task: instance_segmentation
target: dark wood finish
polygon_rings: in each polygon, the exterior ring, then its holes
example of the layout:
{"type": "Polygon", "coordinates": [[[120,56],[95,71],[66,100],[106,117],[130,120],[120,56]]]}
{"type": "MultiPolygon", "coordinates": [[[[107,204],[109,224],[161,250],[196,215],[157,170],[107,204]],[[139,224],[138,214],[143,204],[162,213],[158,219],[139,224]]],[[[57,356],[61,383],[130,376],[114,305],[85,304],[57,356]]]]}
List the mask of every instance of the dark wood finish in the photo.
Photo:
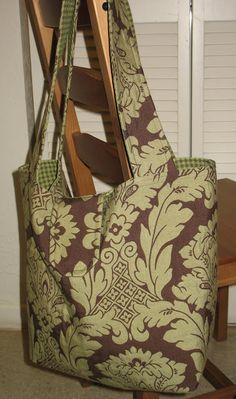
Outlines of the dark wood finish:
{"type": "Polygon", "coordinates": [[[108,28],[107,11],[104,10],[102,6],[105,0],[89,0],[87,2],[93,33],[95,43],[100,66],[105,88],[106,92],[110,115],[111,117],[112,127],[116,143],[123,174],[124,180],[128,180],[131,176],[130,168],[127,157],[119,122],[116,105],[114,94],[112,78],[110,63],[109,40],[108,33],[108,28]]]}
{"type": "Polygon", "coordinates": [[[61,12],[62,0],[55,0],[51,1],[45,0],[39,0],[39,3],[44,26],[52,28],[58,28],[59,26],[60,16],[61,12]]]}
{"type": "Polygon", "coordinates": [[[227,336],[228,299],[228,286],[236,284],[236,182],[229,179],[223,179],[218,181],[218,241],[219,255],[218,278],[218,294],[216,314],[216,319],[214,335],[215,339],[219,341],[225,340],[227,336]]]}
{"type": "MultiPolygon", "coordinates": [[[[236,261],[236,182],[232,180],[228,179],[222,179],[218,181],[218,239],[219,251],[220,265],[236,261]]],[[[235,275],[235,283],[236,281],[236,273],[235,275]]]]}
{"type": "Polygon", "coordinates": [[[228,301],[229,289],[226,285],[226,287],[222,287],[218,289],[217,302],[216,314],[215,321],[214,338],[218,341],[222,341],[227,339],[227,333],[228,311],[228,301]]]}
{"type": "Polygon", "coordinates": [[[94,384],[90,382],[85,380],[81,380],[79,381],[82,387],[85,388],[89,387],[93,385],[94,384]]]}
{"type": "Polygon", "coordinates": [[[204,376],[211,385],[216,389],[224,388],[233,385],[233,382],[219,369],[208,359],[206,363],[206,364],[203,376],[204,374],[204,376]]]}
{"type": "Polygon", "coordinates": [[[236,398],[236,385],[232,385],[232,386],[226,388],[220,389],[216,391],[208,392],[204,394],[198,395],[192,398],[195,399],[232,399],[236,398]]]}
{"type": "MultiPolygon", "coordinates": [[[[40,7],[44,25],[51,28],[57,28],[59,27],[60,17],[61,12],[62,0],[39,0],[40,4],[40,7]]],[[[80,28],[86,26],[90,26],[90,20],[88,12],[87,4],[87,0],[81,0],[78,19],[78,28],[80,28]]]]}
{"type": "Polygon", "coordinates": [[[87,195],[91,194],[95,194],[95,190],[94,183],[92,177],[91,172],[87,166],[80,160],[76,152],[73,139],[73,135],[75,131],[79,134],[81,129],[76,130],[79,126],[73,102],[69,100],[68,105],[67,118],[66,122],[65,137],[64,144],[65,142],[65,149],[67,156],[67,160],[69,165],[69,169],[72,176],[72,180],[74,188],[75,194],[79,196],[87,195]]]}
{"type": "Polygon", "coordinates": [[[118,184],[123,182],[123,176],[120,162],[117,150],[110,144],[92,136],[88,134],[85,133],[81,134],[73,134],[76,150],[79,157],[90,169],[92,173],[108,178],[107,183],[118,184]]]}
{"type": "Polygon", "coordinates": [[[133,399],[158,399],[160,398],[160,394],[155,392],[142,392],[138,391],[133,393],[133,399]]]}
{"type": "MultiPolygon", "coordinates": [[[[75,66],[73,67],[72,80],[70,94],[70,98],[75,102],[94,107],[98,110],[103,111],[108,111],[108,106],[106,94],[102,77],[100,71],[82,67],[75,66]]],[[[68,67],[62,67],[59,72],[58,76],[58,80],[63,94],[65,94],[66,90],[67,75],[68,67]]]]}

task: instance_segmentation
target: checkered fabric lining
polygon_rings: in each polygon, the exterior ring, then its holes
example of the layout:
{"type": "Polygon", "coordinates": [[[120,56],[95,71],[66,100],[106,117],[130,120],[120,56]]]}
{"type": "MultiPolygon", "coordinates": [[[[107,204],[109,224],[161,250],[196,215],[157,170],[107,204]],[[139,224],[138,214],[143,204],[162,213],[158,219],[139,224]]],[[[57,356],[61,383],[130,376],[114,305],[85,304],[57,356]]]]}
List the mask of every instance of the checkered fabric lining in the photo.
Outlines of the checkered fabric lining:
{"type": "MultiPolygon", "coordinates": [[[[57,169],[57,161],[55,160],[43,160],[45,161],[40,161],[40,165],[38,173],[38,182],[43,188],[48,189],[51,184],[52,184],[56,177],[57,169]]],[[[206,159],[198,158],[175,158],[174,160],[176,166],[178,170],[194,168],[205,167],[208,165],[210,166],[214,166],[214,161],[206,159]]]]}
{"type": "Polygon", "coordinates": [[[209,166],[213,166],[214,168],[215,163],[213,160],[200,158],[175,158],[174,161],[176,166],[178,170],[194,168],[197,168],[209,166]]]}
{"type": "Polygon", "coordinates": [[[48,189],[55,179],[56,178],[57,168],[57,161],[55,160],[43,160],[45,161],[40,161],[40,165],[38,171],[38,179],[37,179],[40,186],[46,189],[48,189]]]}

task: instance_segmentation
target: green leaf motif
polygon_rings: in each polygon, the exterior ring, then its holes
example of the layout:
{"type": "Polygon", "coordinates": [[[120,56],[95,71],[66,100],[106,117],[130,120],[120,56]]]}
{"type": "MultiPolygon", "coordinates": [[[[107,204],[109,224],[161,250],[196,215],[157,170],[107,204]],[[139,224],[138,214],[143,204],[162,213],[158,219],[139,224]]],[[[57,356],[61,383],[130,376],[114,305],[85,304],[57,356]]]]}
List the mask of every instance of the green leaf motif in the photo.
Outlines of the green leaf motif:
{"type": "MultiPolygon", "coordinates": [[[[166,245],[179,236],[186,224],[191,218],[193,214],[192,210],[182,207],[184,203],[195,201],[198,198],[202,198],[204,191],[201,184],[203,182],[201,176],[194,171],[187,175],[178,178],[171,184],[167,184],[158,192],[158,206],[154,207],[149,216],[148,226],[141,225],[140,243],[145,256],[145,261],[138,259],[134,266],[133,264],[130,271],[132,279],[138,284],[146,284],[151,294],[156,294],[158,298],[162,299],[162,291],[171,279],[172,275],[171,264],[171,257],[172,245],[166,245]]],[[[209,261],[212,262],[212,257],[209,251],[211,245],[213,253],[215,249],[214,245],[209,244],[207,253],[209,257],[209,261]]],[[[208,230],[212,230],[210,225],[208,230]]],[[[203,232],[204,241],[205,236],[203,232]]],[[[190,260],[192,259],[190,254],[190,260]]]]}
{"type": "Polygon", "coordinates": [[[195,352],[191,354],[191,356],[194,362],[197,371],[196,375],[196,379],[198,383],[202,375],[205,368],[207,357],[205,356],[200,352],[195,352]]]}
{"type": "Polygon", "coordinates": [[[97,214],[92,212],[89,213],[88,212],[84,218],[84,222],[86,226],[86,233],[83,238],[83,242],[82,240],[83,246],[87,249],[94,249],[94,254],[97,259],[99,255],[99,251],[101,232],[101,214],[97,214]]]}
{"type": "Polygon", "coordinates": [[[215,205],[216,201],[216,195],[215,182],[210,173],[211,168],[204,167],[200,169],[198,168],[191,170],[187,172],[183,171],[183,174],[179,176],[179,178],[175,180],[173,184],[173,188],[178,192],[180,196],[186,195],[186,201],[193,201],[197,198],[204,198],[204,204],[206,208],[211,209],[215,205]],[[188,192],[190,188],[191,192],[188,192]]]}
{"type": "Polygon", "coordinates": [[[153,390],[154,386],[156,391],[166,392],[164,391],[182,393],[184,389],[177,387],[185,381],[184,373],[187,365],[183,363],[177,363],[167,358],[160,352],[153,354],[149,351],[144,352],[142,349],[137,349],[133,346],[117,356],[111,355],[107,361],[96,365],[97,369],[105,376],[100,379],[101,382],[107,385],[119,388],[134,389],[134,387],[138,390],[153,390]]]}
{"type": "Polygon", "coordinates": [[[139,342],[145,342],[149,337],[149,329],[156,327],[169,327],[164,336],[164,339],[168,342],[176,344],[176,346],[186,351],[199,351],[204,354],[206,350],[210,335],[208,319],[204,320],[200,314],[196,312],[191,312],[187,304],[180,301],[175,301],[174,304],[166,301],[153,302],[149,300],[145,305],[139,304],[135,304],[135,309],[138,314],[134,319],[131,326],[131,332],[134,339],[139,342]]]}
{"type": "Polygon", "coordinates": [[[149,123],[147,127],[147,129],[150,133],[155,134],[157,134],[161,129],[162,131],[162,127],[159,119],[156,115],[149,123]]]}
{"type": "Polygon", "coordinates": [[[190,304],[196,306],[197,311],[201,309],[208,308],[209,302],[211,302],[211,294],[212,288],[208,280],[204,282],[197,276],[196,272],[192,272],[191,274],[189,273],[183,276],[181,282],[177,286],[173,286],[172,291],[175,296],[180,300],[186,300],[190,304]]]}
{"type": "Polygon", "coordinates": [[[206,226],[200,225],[198,229],[198,232],[188,244],[179,251],[183,259],[183,265],[190,270],[190,273],[182,277],[181,281],[175,286],[173,286],[172,290],[174,294],[178,299],[187,301],[187,302],[196,306],[196,310],[207,308],[214,314],[216,299],[216,290],[217,292],[216,283],[217,243],[216,234],[217,215],[216,210],[206,226]]]}
{"type": "Polygon", "coordinates": [[[123,128],[125,129],[127,124],[131,123],[132,118],[138,118],[139,116],[139,112],[138,112],[141,107],[142,103],[139,100],[140,94],[138,86],[134,83],[133,83],[130,88],[126,87],[125,87],[123,92],[121,93],[119,101],[119,111],[121,115],[122,113],[122,120],[124,124],[123,128]]]}
{"type": "Polygon", "coordinates": [[[133,339],[139,342],[144,342],[148,340],[150,335],[148,328],[167,326],[173,319],[173,306],[170,302],[166,301],[154,301],[148,300],[146,304],[140,304],[136,303],[134,306],[135,312],[136,310],[137,316],[133,320],[131,326],[131,332],[133,339]]]}
{"type": "Polygon", "coordinates": [[[207,226],[201,225],[198,228],[198,232],[193,238],[186,246],[181,249],[180,253],[184,261],[183,265],[187,268],[196,270],[200,275],[205,275],[207,270],[211,273],[215,270],[216,256],[216,236],[217,214],[216,210],[213,215],[211,220],[209,220],[207,226]]]}
{"type": "Polygon", "coordinates": [[[105,293],[111,284],[112,278],[112,272],[110,268],[101,267],[98,271],[94,266],[84,276],[80,277],[76,276],[76,277],[71,276],[69,279],[71,287],[71,295],[74,300],[78,303],[83,306],[88,315],[96,305],[98,296],[99,296],[105,293]]]}
{"type": "Polygon", "coordinates": [[[87,379],[92,376],[92,372],[89,368],[87,359],[93,355],[102,346],[97,341],[93,340],[88,336],[80,333],[79,328],[75,323],[76,319],[74,319],[74,324],[68,327],[65,333],[60,332],[60,350],[61,348],[60,357],[61,367],[75,375],[79,375],[82,379],[83,378],[87,379]]]}
{"type": "Polygon", "coordinates": [[[150,179],[150,183],[145,185],[140,184],[138,180],[136,179],[126,183],[126,189],[123,195],[122,196],[122,201],[126,202],[126,203],[135,207],[136,210],[138,208],[143,211],[152,207],[151,203],[151,199],[153,199],[157,194],[157,190],[162,182],[158,182],[157,178],[154,184],[150,179]]]}
{"type": "Polygon", "coordinates": [[[55,204],[52,213],[50,221],[48,224],[50,227],[50,241],[49,246],[50,258],[50,262],[54,265],[58,264],[61,260],[63,258],[67,257],[68,253],[68,249],[71,245],[72,240],[76,238],[79,232],[77,225],[77,223],[73,221],[73,215],[69,213],[71,209],[71,205],[65,205],[64,201],[60,201],[59,203],[55,204]]]}
{"type": "Polygon", "coordinates": [[[105,335],[110,335],[114,343],[121,345],[128,341],[128,332],[126,326],[120,321],[115,319],[116,313],[114,307],[104,314],[100,311],[96,314],[83,317],[80,321],[79,330],[81,333],[85,333],[92,337],[101,337],[105,335]]]}
{"type": "MultiPolygon", "coordinates": [[[[177,344],[175,345],[185,351],[190,351],[199,352],[205,357],[209,340],[210,334],[210,328],[209,323],[207,317],[205,320],[200,314],[195,311],[191,312],[188,306],[185,302],[175,301],[173,311],[173,319],[170,325],[171,329],[170,329],[165,333],[164,338],[167,342],[173,343],[177,344]]],[[[200,367],[197,364],[196,367],[200,367]]]]}
{"type": "Polygon", "coordinates": [[[148,222],[148,226],[141,225],[140,243],[145,257],[145,261],[139,260],[134,264],[131,265],[130,270],[131,276],[136,283],[141,284],[146,284],[148,289],[151,294],[156,295],[160,300],[162,297],[162,291],[172,278],[171,258],[173,246],[172,244],[166,245],[180,235],[186,224],[191,218],[193,213],[190,209],[184,208],[182,204],[178,199],[178,193],[175,195],[174,189],[171,189],[170,185],[168,185],[161,189],[158,195],[158,206],[154,207],[149,216],[148,222]],[[163,195],[163,191],[165,191],[166,196],[163,195]]]}
{"type": "Polygon", "coordinates": [[[130,152],[132,153],[136,163],[137,174],[140,176],[144,176],[150,174],[156,174],[159,168],[167,164],[171,156],[169,145],[165,138],[161,139],[152,140],[146,145],[141,146],[141,149],[136,137],[131,136],[127,139],[127,143],[130,147],[130,152]]]}
{"type": "Polygon", "coordinates": [[[118,15],[125,27],[130,25],[129,17],[128,19],[129,14],[127,12],[127,5],[126,1],[122,0],[114,0],[114,3],[117,15],[118,15]]]}

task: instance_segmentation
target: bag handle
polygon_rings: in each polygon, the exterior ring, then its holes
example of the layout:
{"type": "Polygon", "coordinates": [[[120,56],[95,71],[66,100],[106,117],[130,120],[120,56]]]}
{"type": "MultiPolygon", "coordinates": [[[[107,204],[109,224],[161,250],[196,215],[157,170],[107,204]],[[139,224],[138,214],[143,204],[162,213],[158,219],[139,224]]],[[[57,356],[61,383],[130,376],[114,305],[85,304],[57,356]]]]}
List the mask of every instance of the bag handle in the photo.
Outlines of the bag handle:
{"type": "Polygon", "coordinates": [[[63,0],[62,5],[59,27],[59,36],[56,48],[56,54],[54,67],[50,89],[42,120],[41,126],[37,135],[31,162],[31,175],[36,179],[40,162],[42,159],[43,152],[45,145],[48,128],[50,114],[51,114],[57,78],[57,76],[66,50],[66,54],[68,70],[66,89],[66,93],[64,99],[62,116],[62,120],[60,128],[59,142],[58,151],[56,159],[58,160],[58,175],[61,171],[61,165],[63,150],[63,143],[65,130],[67,111],[70,90],[73,66],[73,59],[77,28],[78,11],[80,4],[80,0],[63,0]]]}
{"type": "MultiPolygon", "coordinates": [[[[141,65],[130,7],[127,0],[118,1],[108,0],[108,8],[110,55],[114,89],[118,113],[123,137],[132,171],[134,176],[142,176],[156,174],[165,168],[173,175],[177,174],[177,169],[175,165],[173,152],[165,136],[154,106],[141,65]]],[[[64,102],[62,122],[60,128],[59,145],[57,157],[58,163],[58,177],[61,172],[61,166],[65,128],[73,65],[73,59],[77,27],[78,10],[80,5],[80,0],[63,0],[59,29],[59,37],[56,50],[56,57],[50,90],[42,121],[41,127],[37,136],[31,164],[31,173],[36,178],[45,145],[48,124],[52,106],[57,78],[65,50],[67,50],[67,57],[68,73],[66,91],[64,102]]]]}
{"type": "Polygon", "coordinates": [[[174,162],[174,155],[170,145],[167,140],[164,133],[148,88],[141,64],[132,16],[128,0],[116,1],[112,0],[108,0],[109,16],[110,54],[112,72],[115,95],[122,133],[131,167],[134,176],[143,176],[160,172],[165,166],[172,176],[177,174],[177,169],[174,162]]]}

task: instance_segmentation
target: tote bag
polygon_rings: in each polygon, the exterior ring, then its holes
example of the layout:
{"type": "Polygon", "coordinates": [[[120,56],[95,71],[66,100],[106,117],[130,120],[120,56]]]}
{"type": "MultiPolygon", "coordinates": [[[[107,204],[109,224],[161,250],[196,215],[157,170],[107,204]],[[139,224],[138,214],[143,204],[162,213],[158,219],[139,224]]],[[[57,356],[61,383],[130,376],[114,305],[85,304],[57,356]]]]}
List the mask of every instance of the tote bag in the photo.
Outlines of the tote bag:
{"type": "Polygon", "coordinates": [[[90,196],[74,197],[69,193],[62,169],[63,138],[72,69],[72,63],[79,5],[79,0],[63,0],[59,34],[54,72],[47,105],[30,164],[20,168],[21,184],[24,201],[25,223],[27,242],[27,294],[31,360],[41,366],[102,384],[127,390],[143,390],[163,392],[184,393],[196,388],[205,366],[207,348],[213,324],[216,300],[216,175],[215,164],[212,160],[191,158],[176,159],[164,134],[153,104],[141,66],[131,14],[127,0],[109,0],[108,9],[111,64],[115,95],[120,124],[133,177],[107,192],[90,196]],[[41,160],[57,75],[65,49],[67,50],[68,72],[67,90],[57,160],[41,160]]]}

